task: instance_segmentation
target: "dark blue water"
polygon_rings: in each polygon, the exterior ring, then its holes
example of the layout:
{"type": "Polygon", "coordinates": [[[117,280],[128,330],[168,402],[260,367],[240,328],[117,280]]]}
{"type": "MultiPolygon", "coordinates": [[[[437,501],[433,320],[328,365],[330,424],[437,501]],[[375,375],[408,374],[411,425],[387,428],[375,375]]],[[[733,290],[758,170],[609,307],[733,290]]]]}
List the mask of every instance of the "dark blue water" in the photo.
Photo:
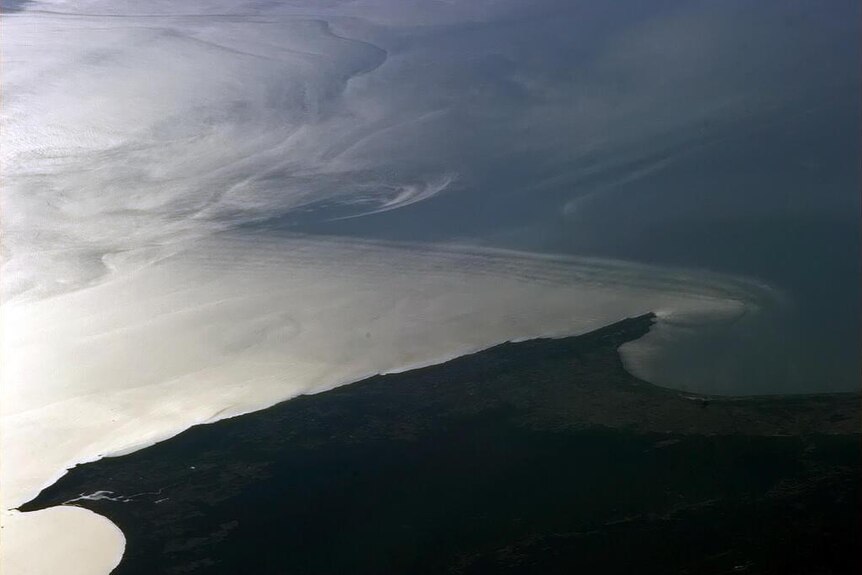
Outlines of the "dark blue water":
{"type": "Polygon", "coordinates": [[[369,145],[401,179],[421,181],[440,173],[458,174],[450,189],[432,199],[396,210],[345,220],[327,221],[340,212],[327,205],[312,206],[304,216],[275,217],[260,225],[319,233],[430,241],[459,241],[540,251],[618,258],[740,275],[766,283],[782,293],[782,301],[759,326],[694,333],[654,362],[665,383],[715,380],[699,390],[747,393],[857,389],[860,370],[860,105],[859,6],[854,2],[621,3],[580,6],[554,1],[512,11],[494,22],[432,27],[388,48],[411,61],[411,66],[386,67],[374,72],[397,86],[396,101],[409,99],[413,106],[444,110],[415,129],[415,138],[394,136],[369,145]]]}

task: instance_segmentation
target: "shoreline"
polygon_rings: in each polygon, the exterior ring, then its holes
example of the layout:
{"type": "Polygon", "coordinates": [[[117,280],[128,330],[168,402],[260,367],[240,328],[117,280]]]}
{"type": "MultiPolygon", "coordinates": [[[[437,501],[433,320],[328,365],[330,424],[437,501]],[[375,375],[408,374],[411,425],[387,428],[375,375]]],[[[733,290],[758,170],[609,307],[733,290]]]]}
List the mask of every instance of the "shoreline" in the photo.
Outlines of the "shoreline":
{"type": "Polygon", "coordinates": [[[78,506],[62,505],[33,511],[22,512],[16,509],[2,511],[3,541],[0,545],[3,567],[9,573],[83,575],[113,572],[121,562],[126,549],[126,536],[117,525],[105,516],[78,506]],[[31,549],[42,549],[41,553],[33,554],[31,549]]]}
{"type": "MultiPolygon", "coordinates": [[[[312,403],[333,394],[358,394],[374,385],[383,385],[387,381],[422,378],[424,373],[451,371],[481,360],[485,357],[504,356],[508,353],[522,354],[521,350],[548,347],[554,349],[589,341],[601,341],[604,336],[610,337],[624,325],[638,322],[647,329],[639,337],[648,332],[654,320],[652,313],[636,318],[629,318],[583,335],[559,338],[535,338],[519,343],[505,342],[472,354],[462,355],[448,361],[428,367],[388,374],[381,374],[319,393],[298,396],[262,410],[240,416],[232,416],[207,425],[197,425],[186,431],[156,445],[152,449],[169,449],[169,444],[185,441],[184,436],[202,436],[217,435],[219,428],[232,425],[239,425],[244,421],[269,417],[267,413],[289,410],[298,405],[312,403]]],[[[686,416],[675,424],[682,431],[693,425],[703,431],[713,426],[713,433],[722,433],[722,429],[731,429],[720,423],[704,424],[701,412],[702,404],[709,402],[710,409],[702,413],[709,415],[726,407],[737,409],[733,406],[767,403],[771,406],[782,406],[794,409],[792,404],[802,403],[816,406],[818,402],[832,403],[836,400],[858,397],[858,394],[819,394],[804,396],[768,396],[764,398],[696,395],[657,386],[641,381],[648,393],[660,398],[679,398],[696,406],[695,419],[686,416]]],[[[781,418],[749,424],[749,431],[763,437],[780,437],[782,429],[781,418]]],[[[823,427],[824,423],[815,414],[806,424],[803,418],[793,423],[790,435],[801,433],[808,429],[823,427]]],[[[656,433],[668,426],[659,416],[659,421],[640,423],[648,433],[656,433]]],[[[831,422],[829,426],[833,433],[845,434],[856,426],[831,422]]],[[[96,466],[111,459],[110,466],[121,465],[123,457],[107,458],[84,468],[96,466]]],[[[97,508],[112,503],[97,501],[79,501],[83,506],[97,508]]],[[[39,501],[44,499],[43,494],[21,507],[28,508],[40,505],[39,501]]],[[[144,449],[131,454],[132,458],[145,457],[148,450],[144,449]]],[[[602,423],[601,418],[593,424],[614,423],[616,415],[602,423]]],[[[625,370],[620,354],[616,350],[616,357],[621,369],[625,370]]],[[[91,485],[93,489],[105,487],[101,485],[91,485]]],[[[56,491],[60,487],[54,486],[48,491],[56,491]]],[[[615,350],[626,341],[613,346],[615,350]]],[[[629,374],[629,380],[639,381],[629,374]]],[[[60,483],[68,483],[68,476],[60,483]]],[[[585,415],[582,408],[578,417],[585,415]]],[[[587,421],[594,416],[586,414],[587,421]]],[[[734,427],[735,434],[740,431],[734,427]]]]}
{"type": "MultiPolygon", "coordinates": [[[[565,339],[585,336],[614,326],[623,319],[593,330],[565,334],[551,333],[520,339],[513,339],[483,347],[469,349],[417,364],[412,364],[390,370],[360,376],[355,379],[316,390],[311,393],[302,393],[278,400],[270,404],[232,413],[229,408],[220,410],[220,415],[202,420],[170,434],[73,463],[63,469],[54,477],[33,492],[8,506],[4,504],[2,512],[2,522],[4,529],[18,533],[10,545],[8,535],[0,546],[4,551],[0,556],[0,566],[10,569],[19,565],[30,565],[31,572],[36,574],[57,572],[57,567],[66,564],[68,557],[55,556],[67,547],[78,549],[74,542],[80,540],[83,547],[97,540],[102,542],[92,547],[101,550],[88,561],[94,568],[82,566],[80,575],[92,575],[112,573],[124,556],[126,540],[123,531],[107,517],[93,512],[75,518],[69,517],[67,526],[59,534],[55,529],[55,519],[49,515],[70,506],[63,505],[32,511],[20,511],[64,478],[75,468],[107,459],[121,457],[147,449],[185,433],[191,429],[260,412],[301,397],[315,395],[375,378],[401,374],[441,365],[509,344],[521,342],[565,339]],[[34,562],[31,544],[21,545],[21,539],[28,540],[37,539],[43,542],[36,547],[49,548],[58,540],[66,541],[69,545],[60,545],[57,552],[39,555],[44,567],[34,562]],[[103,528],[100,533],[94,532],[89,526],[96,517],[103,528]],[[77,536],[82,532],[89,532],[86,542],[77,536]],[[27,525],[26,531],[19,529],[23,518],[27,525]],[[114,564],[107,572],[101,566],[114,564]]],[[[654,317],[651,312],[645,315],[654,317]]]]}
{"type": "MultiPolygon", "coordinates": [[[[38,499],[42,494],[62,480],[75,468],[108,459],[118,458],[154,447],[196,428],[250,415],[274,408],[301,397],[311,397],[345,387],[353,386],[377,378],[390,376],[409,375],[414,372],[431,369],[498,349],[523,344],[537,344],[596,336],[615,329],[623,322],[649,320],[649,328],[638,337],[621,343],[617,352],[622,368],[634,378],[639,377],[629,367],[623,347],[646,336],[655,330],[658,319],[656,313],[650,312],[633,318],[626,318],[586,332],[566,334],[553,333],[527,338],[513,338],[504,342],[445,356],[441,359],[410,365],[364,376],[345,382],[278,400],[268,405],[247,410],[232,412],[230,408],[222,410],[217,416],[204,419],[167,436],[153,439],[140,444],[104,454],[87,461],[78,462],[66,469],[53,480],[25,501],[10,508],[15,513],[31,514],[29,511],[19,512],[38,499]]],[[[696,403],[717,401],[725,403],[758,401],[795,400],[805,401],[837,397],[858,397],[857,393],[845,392],[803,394],[727,395],[692,393],[685,390],[644,382],[660,392],[681,397],[696,403]]],[[[118,564],[122,561],[123,549],[116,549],[117,543],[106,543],[104,550],[114,549],[118,564]]],[[[99,516],[112,525],[123,539],[122,546],[125,541],[122,530],[108,518],[99,516]]],[[[13,553],[3,560],[13,562],[17,560],[13,553]]],[[[86,571],[86,573],[94,573],[103,571],[86,571]]],[[[110,534],[106,533],[105,537],[110,538],[110,534]]]]}

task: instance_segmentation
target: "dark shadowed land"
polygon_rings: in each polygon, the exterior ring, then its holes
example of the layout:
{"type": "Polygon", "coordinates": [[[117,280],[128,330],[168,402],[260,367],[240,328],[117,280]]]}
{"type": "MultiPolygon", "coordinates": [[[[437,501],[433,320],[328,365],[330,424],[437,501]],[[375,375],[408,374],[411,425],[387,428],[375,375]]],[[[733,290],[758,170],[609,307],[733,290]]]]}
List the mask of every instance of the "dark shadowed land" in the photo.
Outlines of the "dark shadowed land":
{"type": "Polygon", "coordinates": [[[750,573],[799,574],[859,573],[860,495],[859,395],[853,394],[751,398],[706,398],[658,388],[629,375],[623,368],[616,348],[647,333],[653,317],[644,315],[580,337],[506,344],[436,366],[371,379],[316,395],[299,397],[263,411],[199,427],[140,452],[78,466],[22,509],[32,510],[67,502],[94,510],[118,524],[128,538],[125,556],[116,574],[186,573],[657,573],[750,573]]]}

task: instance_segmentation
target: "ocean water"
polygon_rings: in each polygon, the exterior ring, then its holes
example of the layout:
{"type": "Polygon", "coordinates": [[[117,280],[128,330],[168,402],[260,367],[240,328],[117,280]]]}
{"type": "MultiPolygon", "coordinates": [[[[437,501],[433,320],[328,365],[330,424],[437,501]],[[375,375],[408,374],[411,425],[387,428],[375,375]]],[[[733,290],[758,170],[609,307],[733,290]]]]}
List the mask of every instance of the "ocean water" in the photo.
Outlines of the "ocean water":
{"type": "MultiPolygon", "coordinates": [[[[858,389],[860,334],[860,113],[859,5],[849,1],[824,6],[813,2],[717,3],[620,3],[593,7],[561,2],[526,10],[504,23],[442,26],[405,41],[423,66],[395,70],[398,86],[420,84],[415,75],[432,76],[440,90],[430,93],[450,105],[442,117],[426,118],[421,136],[407,145],[423,151],[411,156],[457,176],[434,200],[358,218],[329,220],[328,206],[312,207],[306,213],[254,223],[276,229],[286,225],[313,232],[430,241],[454,240],[548,252],[606,257],[737,275],[769,285],[782,295],[757,317],[733,324],[685,326],[657,337],[649,355],[631,359],[650,381],[704,392],[727,393],[811,392],[858,389]]],[[[393,137],[400,149],[385,148],[396,159],[404,153],[402,140],[393,137]]]]}
{"type": "MultiPolygon", "coordinates": [[[[377,1],[324,5],[225,1],[190,5],[182,12],[172,4],[45,1],[19,5],[7,18],[5,102],[4,299],[31,302],[129,277],[168,259],[225,244],[208,238],[227,236],[292,251],[301,241],[380,241],[422,250],[456,246],[617,260],[638,267],[641,284],[674,274],[694,286],[758,286],[742,312],[719,320],[660,309],[657,332],[626,353],[631,368],[656,383],[711,393],[782,393],[856,389],[859,369],[859,99],[858,6],[852,2],[697,2],[621,3],[608,6],[557,1],[432,4],[377,1]]],[[[230,251],[206,256],[213,262],[240,257],[230,251]]],[[[618,277],[595,280],[612,292],[618,277]]],[[[173,289],[168,277],[155,291],[173,289]]]]}
{"type": "Polygon", "coordinates": [[[434,4],[375,1],[310,7],[302,3],[228,2],[195,4],[180,12],[170,3],[45,2],[15,5],[6,36],[4,248],[4,291],[8,300],[45,297],[93,285],[187,249],[206,237],[226,233],[287,243],[297,236],[501,248],[567,256],[610,258],[662,268],[684,268],[696,282],[709,283],[713,273],[765,286],[773,295],[749,306],[747,317],[696,327],[692,318],[670,320],[628,360],[632,369],[656,383],[713,393],[782,393],[857,389],[859,368],[860,261],[860,107],[859,6],[853,2],[682,2],[587,4],[560,1],[434,4]]]}

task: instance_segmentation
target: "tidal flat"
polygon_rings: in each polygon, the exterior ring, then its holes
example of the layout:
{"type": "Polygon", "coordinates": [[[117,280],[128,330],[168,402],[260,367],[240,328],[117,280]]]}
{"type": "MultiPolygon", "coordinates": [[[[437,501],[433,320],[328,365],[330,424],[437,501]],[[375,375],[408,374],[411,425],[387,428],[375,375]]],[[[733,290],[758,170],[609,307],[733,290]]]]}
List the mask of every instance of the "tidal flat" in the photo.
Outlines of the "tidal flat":
{"type": "Polygon", "coordinates": [[[77,466],[20,510],[29,511],[63,504],[84,507],[105,516],[121,528],[128,542],[116,575],[163,573],[572,573],[857,573],[860,532],[860,396],[854,393],[736,398],[694,395],[651,385],[626,373],[618,353],[619,346],[647,334],[655,318],[648,313],[581,336],[509,343],[433,366],[369,379],[321,393],[301,396],[265,410],[193,428],[173,438],[137,452],[77,466]]]}

